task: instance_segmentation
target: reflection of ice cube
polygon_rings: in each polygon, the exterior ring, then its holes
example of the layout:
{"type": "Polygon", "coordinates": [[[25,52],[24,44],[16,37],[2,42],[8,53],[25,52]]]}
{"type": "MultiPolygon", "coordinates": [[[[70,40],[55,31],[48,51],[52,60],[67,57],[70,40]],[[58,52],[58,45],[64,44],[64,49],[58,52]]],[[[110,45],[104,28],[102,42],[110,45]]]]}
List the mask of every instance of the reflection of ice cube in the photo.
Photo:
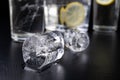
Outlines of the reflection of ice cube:
{"type": "Polygon", "coordinates": [[[64,53],[64,41],[62,36],[59,32],[55,31],[53,32],[51,32],[43,34],[37,34],[29,38],[24,42],[23,47],[23,57],[27,67],[33,69],[33,70],[40,69],[49,64],[53,62],[54,62],[62,57],[64,53]]]}
{"type": "Polygon", "coordinates": [[[69,29],[65,31],[64,34],[64,38],[66,47],[67,47],[73,51],[76,52],[82,51],[86,49],[88,47],[89,43],[89,38],[87,34],[88,33],[81,33],[80,31],[76,30],[71,30],[69,29]]]}

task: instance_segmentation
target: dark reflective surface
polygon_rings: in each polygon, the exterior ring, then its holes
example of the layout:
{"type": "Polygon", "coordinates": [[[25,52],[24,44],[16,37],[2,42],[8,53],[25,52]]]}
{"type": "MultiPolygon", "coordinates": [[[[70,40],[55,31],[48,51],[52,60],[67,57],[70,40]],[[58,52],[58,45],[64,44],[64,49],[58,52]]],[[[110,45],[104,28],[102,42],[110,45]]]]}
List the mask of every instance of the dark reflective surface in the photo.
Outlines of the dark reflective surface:
{"type": "Polygon", "coordinates": [[[116,32],[110,33],[99,33],[97,32],[89,33],[90,39],[90,44],[88,48],[84,51],[80,53],[76,53],[76,54],[68,49],[65,49],[65,54],[62,59],[55,64],[54,64],[48,69],[40,73],[38,73],[26,71],[23,69],[24,65],[22,54],[22,43],[17,43],[12,41],[9,36],[11,35],[7,35],[9,32],[6,35],[6,36],[1,35],[0,44],[0,80],[119,80],[120,66],[119,58],[120,54],[119,55],[120,49],[120,37],[119,33],[114,33],[116,32]]]}

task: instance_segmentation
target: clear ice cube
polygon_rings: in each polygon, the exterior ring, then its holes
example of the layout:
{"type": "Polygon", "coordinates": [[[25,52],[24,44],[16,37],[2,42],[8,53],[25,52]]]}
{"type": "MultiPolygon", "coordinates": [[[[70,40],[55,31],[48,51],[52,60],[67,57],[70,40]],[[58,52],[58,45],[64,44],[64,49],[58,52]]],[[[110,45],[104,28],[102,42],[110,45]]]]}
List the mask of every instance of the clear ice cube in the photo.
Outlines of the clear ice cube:
{"type": "Polygon", "coordinates": [[[26,67],[32,70],[39,70],[46,66],[47,65],[54,62],[59,59],[61,59],[64,53],[64,43],[63,36],[61,35],[62,34],[56,31],[52,31],[54,32],[49,32],[42,34],[36,34],[31,37],[30,37],[27,39],[26,40],[23,44],[23,49],[22,47],[24,62],[26,63],[26,67]]]}
{"type": "Polygon", "coordinates": [[[88,47],[89,43],[89,38],[87,34],[88,33],[82,33],[78,30],[67,29],[63,34],[64,34],[64,36],[65,46],[71,50],[75,52],[79,52],[83,51],[88,47]]]}

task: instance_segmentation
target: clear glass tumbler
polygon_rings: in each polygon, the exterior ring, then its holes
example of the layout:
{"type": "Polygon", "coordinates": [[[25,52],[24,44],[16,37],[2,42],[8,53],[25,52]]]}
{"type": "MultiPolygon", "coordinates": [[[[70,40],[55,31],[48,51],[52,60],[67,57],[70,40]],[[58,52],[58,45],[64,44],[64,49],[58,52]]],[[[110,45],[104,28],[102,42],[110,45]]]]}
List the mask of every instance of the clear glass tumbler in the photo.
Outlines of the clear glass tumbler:
{"type": "Polygon", "coordinates": [[[88,47],[89,43],[89,38],[87,34],[89,23],[89,19],[91,4],[91,0],[44,0],[44,7],[45,23],[45,27],[46,31],[59,31],[63,34],[65,43],[65,46],[71,50],[75,52],[79,52],[83,51],[88,47]]]}
{"type": "Polygon", "coordinates": [[[94,17],[93,20],[93,29],[96,31],[102,31],[107,32],[116,31],[117,29],[118,20],[119,12],[119,5],[120,1],[118,0],[94,0],[94,4],[93,13],[94,14],[93,17],[94,17]]]}
{"type": "Polygon", "coordinates": [[[14,41],[24,41],[27,37],[32,35],[32,34],[37,32],[42,33],[44,29],[43,22],[44,24],[43,20],[44,21],[43,19],[44,15],[43,4],[43,0],[9,0],[10,16],[11,32],[11,36],[14,41]]]}
{"type": "Polygon", "coordinates": [[[82,32],[87,32],[89,24],[90,6],[91,8],[91,0],[44,0],[44,6],[45,22],[46,30],[51,31],[55,30],[60,27],[63,26],[63,28],[76,29],[78,29],[82,32]]]}

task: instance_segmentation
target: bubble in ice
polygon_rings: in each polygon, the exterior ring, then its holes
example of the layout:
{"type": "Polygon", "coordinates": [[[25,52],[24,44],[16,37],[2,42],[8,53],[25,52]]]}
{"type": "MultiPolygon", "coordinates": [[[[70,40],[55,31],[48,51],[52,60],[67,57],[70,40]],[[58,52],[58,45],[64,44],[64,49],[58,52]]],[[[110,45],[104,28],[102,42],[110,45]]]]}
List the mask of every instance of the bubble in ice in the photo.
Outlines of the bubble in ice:
{"type": "Polygon", "coordinates": [[[69,29],[65,31],[64,34],[65,46],[75,52],[79,52],[83,51],[88,47],[89,43],[89,38],[87,34],[88,33],[82,33],[78,30],[75,30],[69,29]]]}
{"type": "Polygon", "coordinates": [[[26,63],[26,67],[27,67],[33,70],[37,70],[41,69],[45,66],[56,61],[56,60],[61,59],[64,53],[64,43],[63,36],[61,35],[62,34],[56,31],[52,31],[54,32],[50,32],[42,34],[36,34],[32,36],[27,39],[26,40],[23,44],[23,49],[22,47],[24,62],[26,63]]]}

